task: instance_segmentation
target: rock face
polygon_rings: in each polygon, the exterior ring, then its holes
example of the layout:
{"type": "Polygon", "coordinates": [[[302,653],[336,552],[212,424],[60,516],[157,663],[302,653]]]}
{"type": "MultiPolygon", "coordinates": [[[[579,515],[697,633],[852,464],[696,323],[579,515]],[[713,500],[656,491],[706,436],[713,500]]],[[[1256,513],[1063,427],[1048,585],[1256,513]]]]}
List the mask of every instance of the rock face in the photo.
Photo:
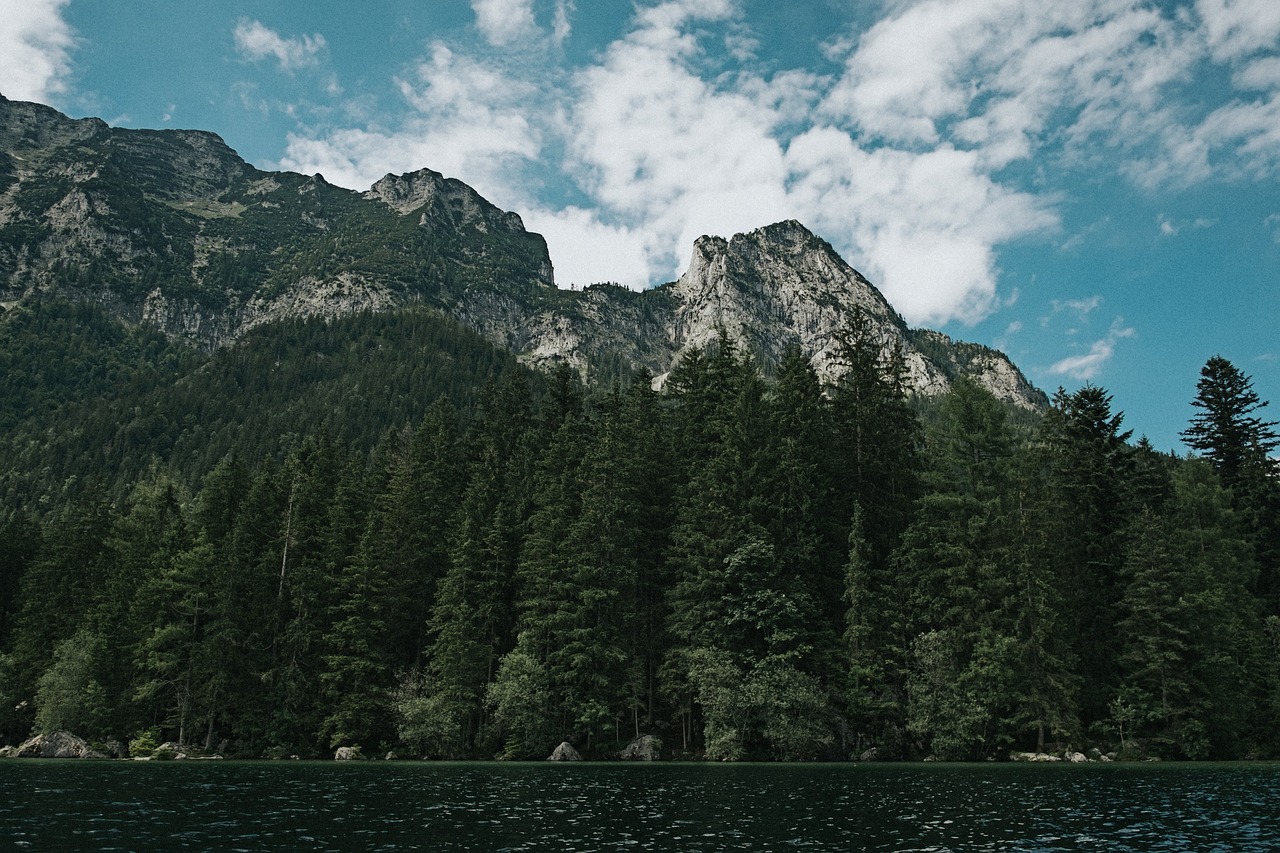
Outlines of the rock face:
{"type": "Polygon", "coordinates": [[[359,760],[361,756],[359,748],[348,746],[338,747],[334,754],[334,760],[341,761],[359,760]]]}
{"type": "Polygon", "coordinates": [[[582,761],[581,756],[578,752],[571,744],[566,741],[559,744],[548,758],[549,761],[582,761]]]}
{"type": "Polygon", "coordinates": [[[727,334],[768,371],[791,345],[799,346],[825,383],[839,376],[838,337],[856,310],[868,320],[884,351],[900,350],[916,393],[943,394],[958,375],[969,376],[1000,398],[1030,409],[1048,402],[1000,352],[908,327],[871,283],[798,222],[786,221],[727,239],[709,236],[696,240],[687,271],[675,282],[639,294],[614,285],[594,285],[583,291],[558,291],[544,239],[526,231],[518,214],[500,210],[463,183],[427,169],[382,178],[363,194],[330,185],[322,177],[257,171],[211,132],[122,130],[95,119],[73,120],[41,105],[0,99],[0,309],[51,296],[96,303],[125,323],[145,323],[207,351],[230,344],[253,329],[280,320],[392,311],[423,304],[443,311],[534,366],[570,365],[589,381],[610,382],[621,373],[648,370],[658,386],[682,356],[727,334]]]}
{"type": "Polygon", "coordinates": [[[525,299],[538,290],[555,290],[544,239],[525,230],[518,215],[499,210],[466,185],[429,171],[385,178],[364,195],[328,184],[321,176],[261,172],[245,162],[215,134],[192,131],[150,131],[113,128],[98,119],[72,120],[43,105],[10,101],[0,96],[0,308],[50,296],[97,303],[125,322],[149,324],[207,350],[226,345],[257,326],[275,320],[317,316],[325,318],[423,303],[443,308],[492,292],[525,299]]]}
{"type": "Polygon", "coordinates": [[[619,754],[619,760],[657,761],[661,759],[662,740],[652,735],[642,735],[631,742],[619,754]]]}
{"type": "Polygon", "coordinates": [[[591,365],[627,364],[649,370],[659,387],[684,353],[709,346],[725,333],[767,369],[777,364],[789,346],[798,346],[824,383],[832,383],[843,371],[838,359],[839,337],[856,311],[868,321],[886,356],[895,348],[902,353],[913,392],[931,396],[946,392],[955,378],[964,374],[992,392],[996,397],[1031,410],[1045,406],[1048,400],[999,352],[973,344],[957,344],[941,333],[909,329],[877,289],[839,257],[832,247],[796,221],[786,221],[731,238],[703,237],[696,242],[688,269],[675,283],[639,294],[614,286],[595,286],[570,295],[517,322],[503,343],[534,365],[566,363],[590,379],[591,365]]]}
{"type": "Polygon", "coordinates": [[[106,755],[93,749],[87,742],[73,734],[62,730],[45,735],[38,735],[29,739],[17,748],[17,757],[55,758],[106,759],[106,755]]]}

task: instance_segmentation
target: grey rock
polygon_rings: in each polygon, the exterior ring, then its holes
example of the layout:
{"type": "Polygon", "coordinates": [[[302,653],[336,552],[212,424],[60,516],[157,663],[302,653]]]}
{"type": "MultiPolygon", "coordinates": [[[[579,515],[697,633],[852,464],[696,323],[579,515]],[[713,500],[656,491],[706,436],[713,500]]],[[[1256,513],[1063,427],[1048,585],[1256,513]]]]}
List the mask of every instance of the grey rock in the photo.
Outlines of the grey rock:
{"type": "Polygon", "coordinates": [[[362,758],[359,747],[344,746],[339,748],[335,751],[334,760],[342,761],[357,760],[362,758]]]}
{"type": "Polygon", "coordinates": [[[646,734],[636,738],[627,745],[618,755],[621,760],[656,761],[661,759],[662,740],[654,736],[646,734]]]}
{"type": "Polygon", "coordinates": [[[873,762],[879,760],[879,750],[876,746],[866,750],[860,754],[859,761],[866,762],[873,762]]]}
{"type": "Polygon", "coordinates": [[[581,756],[575,748],[566,741],[559,744],[548,758],[549,761],[578,761],[582,760],[581,756]]]}
{"type": "Polygon", "coordinates": [[[1027,409],[1043,408],[1048,402],[1003,354],[979,345],[957,343],[941,333],[909,329],[880,292],[821,239],[796,221],[786,221],[726,239],[708,236],[697,239],[687,271],[675,283],[639,294],[606,284],[562,296],[552,305],[530,312],[520,306],[491,300],[470,303],[460,317],[495,342],[518,353],[524,362],[541,367],[567,363],[589,381],[591,366],[614,357],[652,373],[657,387],[686,353],[712,345],[722,332],[766,367],[777,364],[789,346],[798,346],[824,384],[833,383],[846,370],[838,357],[841,335],[855,311],[867,318],[885,354],[901,351],[913,392],[930,397],[947,392],[956,376],[967,376],[997,397],[1027,409]]]}
{"type": "Polygon", "coordinates": [[[107,757],[104,753],[94,750],[86,741],[71,733],[62,731],[38,735],[29,739],[18,747],[17,757],[103,759],[107,757]]]}

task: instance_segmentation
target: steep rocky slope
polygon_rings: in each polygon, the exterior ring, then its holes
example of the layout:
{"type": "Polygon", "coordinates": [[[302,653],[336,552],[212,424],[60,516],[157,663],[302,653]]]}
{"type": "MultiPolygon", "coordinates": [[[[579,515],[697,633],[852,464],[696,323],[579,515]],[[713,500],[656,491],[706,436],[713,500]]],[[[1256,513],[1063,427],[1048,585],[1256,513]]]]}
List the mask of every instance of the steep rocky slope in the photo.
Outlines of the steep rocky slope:
{"type": "Polygon", "coordinates": [[[73,121],[48,107],[0,99],[0,305],[51,294],[98,302],[126,321],[149,323],[206,349],[222,346],[267,321],[304,316],[337,316],[420,301],[445,307],[477,290],[519,294],[554,287],[543,238],[525,231],[517,215],[500,211],[463,184],[427,170],[381,181],[364,195],[327,184],[321,176],[261,172],[246,163],[213,133],[115,129],[96,119],[73,121]]]}
{"type": "Polygon", "coordinates": [[[532,315],[509,344],[531,363],[566,362],[586,374],[620,364],[643,366],[660,382],[685,351],[708,346],[722,331],[740,343],[767,367],[777,363],[788,346],[796,345],[810,359],[820,379],[828,383],[839,374],[838,339],[855,310],[870,320],[884,350],[901,349],[914,390],[929,395],[944,393],[957,375],[968,375],[1003,399],[1027,408],[1043,407],[1045,399],[1002,353],[974,344],[957,344],[938,332],[909,329],[878,290],[840,258],[831,246],[796,221],[786,221],[731,238],[703,237],[696,242],[688,269],[677,282],[638,295],[611,286],[597,286],[532,315]]]}
{"type": "Polygon", "coordinates": [[[688,271],[676,282],[640,294],[604,284],[575,292],[556,289],[544,239],[525,230],[519,215],[499,210],[463,183],[428,170],[384,178],[363,194],[332,186],[321,177],[257,171],[211,132],[118,130],[97,119],[72,120],[47,107],[0,98],[0,307],[50,295],[97,303],[124,322],[148,324],[206,350],[225,346],[256,327],[278,319],[388,311],[417,303],[435,307],[535,365],[570,364],[591,382],[648,369],[659,383],[685,351],[709,344],[722,330],[743,344],[767,369],[794,343],[811,359],[821,378],[831,380],[840,368],[833,359],[838,334],[856,309],[870,319],[885,348],[901,348],[914,386],[922,394],[942,393],[957,374],[971,375],[1002,398],[1026,407],[1041,407],[1045,399],[1001,353],[908,327],[877,290],[820,239],[796,222],[780,223],[727,239],[705,236],[695,243],[688,271]]]}

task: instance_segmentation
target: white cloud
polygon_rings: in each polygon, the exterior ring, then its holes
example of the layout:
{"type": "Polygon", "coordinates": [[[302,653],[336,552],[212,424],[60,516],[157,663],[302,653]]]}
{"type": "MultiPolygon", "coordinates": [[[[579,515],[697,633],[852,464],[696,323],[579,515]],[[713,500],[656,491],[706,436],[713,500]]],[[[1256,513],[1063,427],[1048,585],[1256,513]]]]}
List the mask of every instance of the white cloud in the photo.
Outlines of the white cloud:
{"type": "Polygon", "coordinates": [[[1093,343],[1087,353],[1065,357],[1050,367],[1049,372],[1054,375],[1064,375],[1077,380],[1086,381],[1096,378],[1109,360],[1113,357],[1117,343],[1121,340],[1134,336],[1137,332],[1133,328],[1124,326],[1122,318],[1116,318],[1105,337],[1093,343]]]}
{"type": "Polygon", "coordinates": [[[1234,102],[1212,112],[1197,129],[1196,136],[1203,146],[1211,150],[1232,149],[1234,154],[1233,170],[1261,177],[1273,174],[1280,165],[1280,88],[1268,98],[1252,102],[1234,102]]]}
{"type": "Polygon", "coordinates": [[[1055,314],[1065,311],[1072,312],[1082,319],[1086,317],[1098,308],[1102,302],[1102,297],[1098,295],[1075,300],[1051,300],[1051,306],[1055,314]]]}
{"type": "Polygon", "coordinates": [[[44,102],[66,90],[71,70],[71,53],[77,43],[71,28],[61,16],[69,0],[25,0],[3,3],[4,24],[0,28],[0,92],[10,99],[44,102]]]}
{"type": "Polygon", "coordinates": [[[339,129],[319,138],[291,135],[279,167],[309,174],[319,172],[332,183],[363,190],[387,173],[404,173],[428,167],[465,181],[495,203],[512,208],[530,201],[519,179],[520,165],[540,154],[539,132],[526,108],[537,93],[531,85],[510,78],[494,68],[457,54],[442,43],[437,43],[408,79],[399,81],[401,93],[415,111],[411,119],[399,128],[339,129]]]}
{"type": "Polygon", "coordinates": [[[536,33],[537,27],[534,17],[532,0],[471,0],[471,5],[476,17],[477,26],[488,42],[496,46],[503,46],[536,33]]]}
{"type": "Polygon", "coordinates": [[[1197,0],[1196,9],[1202,21],[1206,39],[1215,59],[1221,62],[1241,58],[1262,49],[1273,48],[1280,37],[1280,5],[1272,0],[1197,0]]]}
{"type": "MultiPolygon", "coordinates": [[[[716,86],[696,74],[699,46],[680,26],[696,18],[693,4],[669,3],[640,12],[638,28],[611,46],[601,63],[577,74],[568,125],[571,174],[603,209],[646,231],[649,267],[663,278],[675,278],[696,237],[709,233],[732,234],[788,217],[783,149],[771,132],[781,115],[756,97],[769,87],[753,83],[750,94],[716,86]]],[[[712,5],[702,11],[717,19],[728,9],[712,5]]]]}
{"type": "Polygon", "coordinates": [[[788,151],[793,194],[804,220],[837,244],[847,247],[848,260],[868,273],[898,310],[914,323],[939,323],[954,319],[974,322],[994,310],[996,298],[995,245],[1056,226],[1056,217],[1040,199],[998,185],[981,168],[977,154],[945,147],[919,154],[887,148],[865,150],[840,130],[825,128],[811,131],[794,140],[788,151]]]}
{"type": "Polygon", "coordinates": [[[572,24],[571,19],[576,9],[576,5],[573,0],[557,0],[552,32],[555,43],[562,44],[568,39],[572,31],[572,24]]]}
{"type": "MultiPolygon", "coordinates": [[[[572,32],[573,0],[471,0],[484,45],[438,42],[400,85],[413,114],[392,127],[375,124],[291,138],[283,167],[322,172],[332,181],[363,189],[383,174],[429,167],[463,179],[546,235],[560,284],[615,280],[636,288],[675,278],[700,234],[729,235],[793,216],[808,224],[869,275],[911,323],[975,322],[1001,308],[999,248],[1059,228],[1058,210],[1073,173],[1128,178],[1141,186],[1183,185],[1212,178],[1268,175],[1280,169],[1280,56],[1270,55],[1280,24],[1272,25],[1274,0],[1201,0],[1196,9],[1168,10],[1147,0],[895,0],[865,33],[834,32],[823,48],[840,69],[833,78],[787,68],[765,71],[754,65],[753,35],[736,0],[670,0],[637,4],[629,30],[571,73],[553,50],[524,51],[516,58],[510,45],[529,38],[546,47],[534,10],[551,9],[550,39],[560,43],[572,32]],[[1195,96],[1196,69],[1217,61],[1236,89],[1215,100],[1195,96]],[[736,50],[736,64],[726,71],[725,55],[736,50]]],[[[1167,236],[1200,225],[1161,218],[1157,225],[1167,236]]],[[[1102,350],[1076,357],[1106,360],[1102,350]]]]}
{"type": "Polygon", "coordinates": [[[1270,214],[1264,221],[1265,226],[1273,231],[1274,241],[1280,245],[1280,214],[1270,214]]]}
{"type": "Polygon", "coordinates": [[[1233,82],[1239,89],[1269,91],[1280,89],[1280,57],[1274,56],[1269,56],[1253,60],[1245,64],[1233,77],[1233,82]]]}
{"type": "Polygon", "coordinates": [[[1188,52],[1185,33],[1154,9],[1136,0],[1085,0],[1063,3],[1037,3],[1024,0],[928,0],[905,4],[865,33],[845,61],[845,74],[823,104],[828,116],[895,145],[938,145],[948,140],[979,151],[993,170],[1041,151],[1046,144],[1070,141],[1083,151],[1098,133],[1110,144],[1125,146],[1149,138],[1165,121],[1158,100],[1164,86],[1187,75],[1188,52]]]}
{"type": "Polygon", "coordinates": [[[321,54],[326,47],[326,40],[322,34],[306,35],[296,38],[285,38],[256,20],[241,18],[233,31],[237,52],[252,62],[274,57],[282,70],[291,72],[298,69],[319,64],[321,54]]]}
{"type": "Polygon", "coordinates": [[[613,282],[634,289],[642,289],[650,285],[651,275],[644,234],[628,227],[602,223],[595,212],[575,207],[569,207],[559,211],[536,209],[524,216],[526,226],[544,236],[552,250],[555,278],[560,287],[574,286],[581,287],[594,283],[613,282]]]}
{"type": "Polygon", "coordinates": [[[1215,224],[1214,220],[1203,217],[1198,217],[1193,220],[1175,222],[1162,214],[1158,217],[1157,221],[1160,232],[1163,236],[1172,237],[1189,230],[1196,231],[1211,228],[1215,224]]]}

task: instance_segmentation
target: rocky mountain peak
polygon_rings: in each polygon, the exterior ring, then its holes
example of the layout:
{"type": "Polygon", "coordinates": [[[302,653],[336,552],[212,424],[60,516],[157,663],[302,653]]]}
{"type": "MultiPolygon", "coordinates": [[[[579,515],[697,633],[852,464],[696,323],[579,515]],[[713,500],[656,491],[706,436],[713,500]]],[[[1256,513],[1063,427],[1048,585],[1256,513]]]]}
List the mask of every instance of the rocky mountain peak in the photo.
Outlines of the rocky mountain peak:
{"type": "MultiPolygon", "coordinates": [[[[886,349],[903,341],[907,328],[875,287],[840,258],[833,248],[798,222],[791,219],[730,238],[704,237],[697,240],[688,270],[675,285],[674,294],[677,299],[675,336],[679,342],[678,352],[707,346],[723,329],[769,363],[778,361],[787,347],[798,343],[824,381],[833,381],[839,370],[834,360],[839,335],[852,312],[858,309],[871,317],[882,332],[886,349]]],[[[923,387],[932,387],[938,379],[921,363],[913,376],[923,387]]]]}
{"type": "Polygon", "coordinates": [[[401,175],[387,174],[363,194],[365,198],[380,201],[404,216],[420,211],[424,221],[433,220],[454,227],[473,227],[483,232],[492,230],[524,233],[524,225],[518,214],[501,210],[487,201],[468,185],[429,169],[423,169],[401,175]]]}
{"type": "Polygon", "coordinates": [[[0,149],[8,153],[17,153],[73,143],[85,140],[109,130],[109,126],[99,118],[71,119],[59,112],[42,104],[9,100],[0,93],[0,149]]]}
{"type": "Polygon", "coordinates": [[[844,368],[838,357],[840,339],[855,311],[867,318],[885,353],[901,351],[914,392],[930,396],[946,392],[955,376],[968,375],[1003,399],[1031,409],[1044,405],[1044,398],[1001,353],[977,345],[956,343],[937,333],[909,329],[880,292],[824,241],[800,223],[791,219],[728,238],[704,235],[695,241],[687,271],[673,284],[641,293],[601,285],[578,293],[562,293],[555,303],[530,314],[500,341],[533,365],[569,364],[589,379],[598,364],[642,367],[654,375],[659,386],[685,353],[712,345],[723,332],[768,369],[778,363],[789,346],[798,346],[824,384],[835,383],[844,368]]]}
{"type": "Polygon", "coordinates": [[[727,238],[706,235],[695,242],[687,271],[673,284],[639,293],[604,284],[581,291],[557,291],[545,240],[525,230],[519,215],[497,208],[468,185],[429,169],[384,177],[363,194],[330,185],[319,176],[261,172],[245,162],[215,134],[199,131],[119,129],[95,119],[74,120],[40,104],[12,102],[0,96],[0,308],[45,294],[98,303],[126,322],[148,323],[207,349],[226,345],[256,326],[279,319],[383,311],[423,304],[438,308],[534,365],[569,364],[589,380],[605,381],[643,368],[661,380],[684,355],[728,333],[768,371],[791,346],[799,346],[825,383],[839,378],[838,343],[855,311],[867,316],[884,349],[901,351],[917,393],[942,393],[955,375],[970,375],[1003,398],[1031,408],[1044,400],[1001,353],[908,328],[876,288],[804,225],[791,219],[727,238]]]}

